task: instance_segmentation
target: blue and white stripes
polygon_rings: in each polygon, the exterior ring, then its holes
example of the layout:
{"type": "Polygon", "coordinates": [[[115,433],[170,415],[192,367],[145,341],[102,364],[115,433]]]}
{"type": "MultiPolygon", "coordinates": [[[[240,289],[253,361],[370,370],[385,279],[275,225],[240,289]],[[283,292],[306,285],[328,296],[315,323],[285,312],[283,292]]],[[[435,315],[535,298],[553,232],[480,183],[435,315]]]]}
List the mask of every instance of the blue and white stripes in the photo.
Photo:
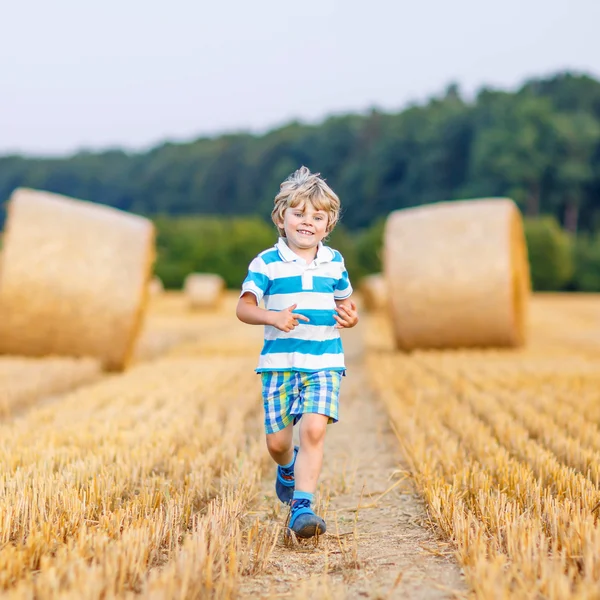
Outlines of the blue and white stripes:
{"type": "Polygon", "coordinates": [[[353,291],[341,254],[337,251],[320,244],[314,262],[308,264],[291,250],[281,237],[276,245],[258,255],[250,264],[248,274],[242,285],[242,293],[251,292],[256,296],[258,305],[262,300],[266,309],[280,311],[296,303],[298,305],[294,312],[309,317],[309,322],[302,321],[294,330],[285,333],[272,326],[265,326],[265,340],[256,372],[289,370],[310,371],[329,369],[344,371],[345,367],[343,351],[339,330],[335,329],[335,301],[349,297],[353,291]]]}

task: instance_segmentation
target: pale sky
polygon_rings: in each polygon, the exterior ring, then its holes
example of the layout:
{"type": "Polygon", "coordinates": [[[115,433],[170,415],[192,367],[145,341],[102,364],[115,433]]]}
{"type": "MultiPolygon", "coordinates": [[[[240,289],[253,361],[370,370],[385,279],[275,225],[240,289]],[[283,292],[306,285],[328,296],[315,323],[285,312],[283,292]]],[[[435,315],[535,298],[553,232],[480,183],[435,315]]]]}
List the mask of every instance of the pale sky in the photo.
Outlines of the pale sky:
{"type": "Polygon", "coordinates": [[[301,2],[274,0],[204,2],[200,0],[104,0],[95,3],[82,0],[0,0],[0,154],[15,152],[40,155],[73,153],[79,149],[99,150],[114,147],[141,151],[164,141],[188,141],[200,136],[240,130],[262,132],[296,118],[313,124],[332,114],[367,111],[373,105],[387,111],[399,111],[411,101],[422,102],[456,80],[468,97],[484,85],[514,90],[528,77],[549,75],[566,68],[600,78],[600,0],[361,0],[305,0],[301,2]]]}

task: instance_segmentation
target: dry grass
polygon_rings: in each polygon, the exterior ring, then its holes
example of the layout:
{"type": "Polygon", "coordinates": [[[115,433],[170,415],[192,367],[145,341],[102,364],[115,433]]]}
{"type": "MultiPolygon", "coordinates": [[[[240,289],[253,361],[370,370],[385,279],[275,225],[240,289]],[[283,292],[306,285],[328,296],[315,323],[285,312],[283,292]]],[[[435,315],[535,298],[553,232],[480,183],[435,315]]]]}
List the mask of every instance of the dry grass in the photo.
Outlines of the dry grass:
{"type": "MultiPolygon", "coordinates": [[[[269,573],[274,552],[300,552],[306,549],[282,549],[278,527],[258,520],[254,510],[265,472],[272,474],[262,435],[259,379],[253,371],[261,341],[261,329],[243,326],[232,318],[236,297],[228,294],[223,307],[211,313],[190,313],[183,295],[166,293],[154,299],[133,368],[122,374],[105,375],[95,361],[0,359],[0,386],[12,392],[6,406],[27,408],[0,421],[0,588],[6,598],[236,598],[244,578],[269,573]]],[[[367,359],[371,381],[384,402],[411,467],[411,475],[427,503],[432,527],[453,546],[477,598],[595,598],[600,581],[600,532],[594,507],[600,498],[600,297],[544,295],[533,298],[529,346],[522,350],[396,353],[387,317],[380,312],[364,317],[362,324],[369,348],[367,359]]],[[[328,554],[326,569],[298,583],[289,597],[344,598],[345,593],[336,577],[340,568],[349,582],[361,566],[356,543],[360,511],[377,502],[378,497],[364,497],[344,523],[331,520],[331,535],[319,550],[328,554]]],[[[337,474],[319,493],[320,508],[325,510],[330,497],[355,486],[356,466],[342,461],[333,468],[337,474]]],[[[394,589],[374,583],[369,597],[390,597],[394,589]]]]}
{"type": "Polygon", "coordinates": [[[42,591],[63,578],[74,578],[73,565],[79,565],[80,576],[71,585],[79,590],[91,571],[104,572],[104,588],[110,592],[139,591],[147,584],[148,572],[184,551],[183,541],[218,531],[206,558],[223,570],[229,544],[239,541],[239,520],[260,476],[260,452],[255,440],[247,440],[245,425],[260,405],[251,366],[246,359],[217,360],[188,358],[163,360],[139,366],[122,377],[109,378],[65,396],[51,406],[32,411],[26,417],[1,427],[0,470],[0,542],[5,548],[0,554],[0,587],[7,588],[20,581],[23,587],[42,591]],[[229,379],[230,370],[239,374],[234,382],[229,379]]]}
{"type": "Polygon", "coordinates": [[[49,358],[42,360],[38,359],[8,356],[0,357],[0,415],[3,419],[22,410],[34,403],[39,402],[55,394],[59,394],[100,377],[101,373],[101,366],[98,360],[90,359],[77,359],[61,357],[49,358]]]}
{"type": "MultiPolygon", "coordinates": [[[[597,363],[600,358],[600,296],[577,297],[536,296],[532,310],[531,345],[520,351],[415,352],[407,355],[390,351],[388,332],[372,336],[369,366],[372,380],[387,407],[411,466],[414,479],[428,504],[430,517],[440,531],[453,541],[473,591],[481,598],[596,598],[600,579],[600,531],[593,508],[600,498],[600,370],[597,363]]],[[[386,317],[380,314],[370,324],[375,328],[386,328],[386,317]]]]}
{"type": "MultiPolygon", "coordinates": [[[[213,357],[192,349],[178,355],[140,363],[125,374],[104,376],[0,426],[0,587],[9,598],[108,598],[135,595],[156,598],[234,597],[241,576],[262,570],[274,545],[275,530],[257,531],[245,517],[266,463],[260,424],[260,386],[254,370],[256,355],[213,357]]],[[[75,364],[47,359],[25,363],[38,380],[29,392],[31,403],[61,386],[74,385],[75,364]]],[[[22,360],[2,359],[0,369],[8,379],[23,373],[22,360]]],[[[207,316],[190,325],[197,335],[209,321],[207,316]]],[[[243,327],[237,331],[234,323],[230,335],[244,338],[243,327]]],[[[160,302],[153,314],[161,315],[160,302]]],[[[169,321],[163,313],[163,327],[169,321]]],[[[178,322],[177,310],[171,318],[178,322]]]]}
{"type": "Polygon", "coordinates": [[[168,291],[153,300],[147,320],[146,330],[142,333],[135,355],[136,362],[143,362],[165,354],[184,356],[191,354],[230,355],[241,355],[257,359],[263,340],[262,328],[241,325],[235,318],[235,306],[237,302],[237,294],[231,292],[225,295],[218,308],[210,311],[190,311],[186,296],[180,293],[168,291]]]}

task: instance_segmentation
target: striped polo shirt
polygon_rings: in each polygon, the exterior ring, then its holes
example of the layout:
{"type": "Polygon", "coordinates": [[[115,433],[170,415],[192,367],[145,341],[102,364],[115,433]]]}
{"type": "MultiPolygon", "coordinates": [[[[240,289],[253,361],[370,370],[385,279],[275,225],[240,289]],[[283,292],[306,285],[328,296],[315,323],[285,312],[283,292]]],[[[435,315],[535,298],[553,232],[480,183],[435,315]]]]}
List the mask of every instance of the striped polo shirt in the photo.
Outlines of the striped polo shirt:
{"type": "Polygon", "coordinates": [[[267,310],[279,311],[297,303],[294,313],[308,317],[309,321],[299,320],[299,325],[291,332],[284,332],[272,326],[265,326],[264,343],[256,372],[289,370],[312,372],[327,369],[345,371],[345,365],[340,330],[335,328],[335,300],[347,299],[353,292],[342,256],[339,252],[320,243],[314,260],[309,264],[291,250],[282,237],[275,246],[262,252],[250,263],[248,274],[242,285],[242,293],[253,292],[259,305],[262,299],[267,310]]]}

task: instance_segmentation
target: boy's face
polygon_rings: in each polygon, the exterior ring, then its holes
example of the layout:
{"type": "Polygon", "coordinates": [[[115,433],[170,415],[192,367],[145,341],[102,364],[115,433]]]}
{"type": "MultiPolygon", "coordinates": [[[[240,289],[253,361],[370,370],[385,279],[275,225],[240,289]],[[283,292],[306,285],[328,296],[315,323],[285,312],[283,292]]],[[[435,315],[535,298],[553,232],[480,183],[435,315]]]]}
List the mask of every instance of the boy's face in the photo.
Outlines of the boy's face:
{"type": "Polygon", "coordinates": [[[284,213],[284,219],[280,226],[284,229],[289,246],[293,249],[305,250],[315,248],[322,240],[326,236],[329,217],[328,213],[322,210],[316,210],[308,201],[296,207],[287,208],[284,213]]]}

